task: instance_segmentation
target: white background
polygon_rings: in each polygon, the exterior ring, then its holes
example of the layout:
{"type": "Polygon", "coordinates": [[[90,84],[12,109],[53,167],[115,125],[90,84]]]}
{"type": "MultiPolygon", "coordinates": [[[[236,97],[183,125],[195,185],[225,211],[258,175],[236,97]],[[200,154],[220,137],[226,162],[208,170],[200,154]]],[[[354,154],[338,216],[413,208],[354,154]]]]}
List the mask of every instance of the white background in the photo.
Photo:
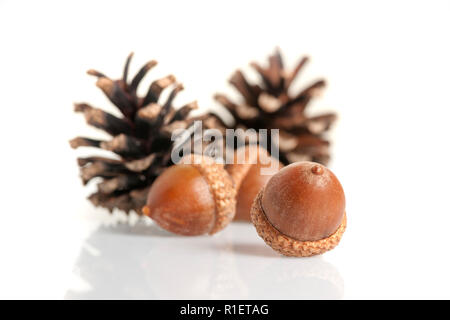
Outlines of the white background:
{"type": "Polygon", "coordinates": [[[449,232],[450,222],[449,187],[450,53],[450,1],[317,1],[311,2],[289,1],[210,1],[74,2],[0,1],[0,68],[1,146],[0,298],[449,298],[450,274],[449,232]],[[312,58],[296,86],[300,87],[319,77],[326,77],[328,84],[323,96],[310,106],[311,114],[323,110],[336,110],[340,119],[332,131],[333,161],[330,166],[342,182],[347,196],[348,228],[340,245],[331,252],[311,259],[292,259],[281,257],[268,248],[249,225],[234,225],[215,237],[182,238],[171,236],[153,226],[131,220],[131,226],[116,224],[125,217],[93,208],[85,197],[94,186],[82,188],[74,158],[90,151],[70,150],[67,140],[78,135],[101,136],[86,126],[82,116],[73,113],[71,103],[85,101],[109,110],[111,106],[84,71],[95,68],[113,77],[119,77],[127,53],[135,51],[132,73],[148,60],[157,58],[159,65],[147,75],[144,86],[157,77],[173,72],[187,89],[176,98],[176,106],[197,99],[203,109],[219,107],[211,97],[217,91],[234,94],[226,80],[237,67],[249,70],[248,61],[263,61],[277,44],[283,52],[289,67],[305,54],[312,58]]]}

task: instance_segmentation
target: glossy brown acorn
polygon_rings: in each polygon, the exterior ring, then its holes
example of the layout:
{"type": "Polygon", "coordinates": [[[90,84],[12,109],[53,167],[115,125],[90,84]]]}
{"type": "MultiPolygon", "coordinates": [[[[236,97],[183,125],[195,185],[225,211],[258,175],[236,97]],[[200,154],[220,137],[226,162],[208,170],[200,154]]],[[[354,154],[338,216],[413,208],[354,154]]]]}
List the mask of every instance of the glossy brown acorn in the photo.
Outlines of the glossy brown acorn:
{"type": "Polygon", "coordinates": [[[263,148],[253,145],[240,148],[234,153],[234,162],[225,166],[226,170],[229,172],[235,183],[235,187],[237,191],[236,202],[236,211],[235,220],[251,222],[250,212],[254,199],[258,193],[265,185],[272,175],[279,171],[283,166],[278,160],[270,156],[268,152],[263,148]]]}
{"type": "Polygon", "coordinates": [[[215,162],[212,158],[201,156],[194,156],[190,155],[181,159],[180,163],[167,169],[156,179],[148,193],[147,202],[142,210],[144,214],[150,217],[162,228],[177,234],[189,236],[207,234],[211,235],[221,230],[233,219],[235,211],[235,191],[232,180],[222,165],[215,162]]]}
{"type": "Polygon", "coordinates": [[[287,166],[271,177],[264,188],[259,192],[254,202],[251,212],[252,220],[256,227],[258,233],[267,244],[284,255],[293,256],[309,256],[322,253],[335,247],[339,242],[346,226],[345,199],[343,188],[334,174],[327,168],[320,164],[311,162],[299,162],[287,166]]]}

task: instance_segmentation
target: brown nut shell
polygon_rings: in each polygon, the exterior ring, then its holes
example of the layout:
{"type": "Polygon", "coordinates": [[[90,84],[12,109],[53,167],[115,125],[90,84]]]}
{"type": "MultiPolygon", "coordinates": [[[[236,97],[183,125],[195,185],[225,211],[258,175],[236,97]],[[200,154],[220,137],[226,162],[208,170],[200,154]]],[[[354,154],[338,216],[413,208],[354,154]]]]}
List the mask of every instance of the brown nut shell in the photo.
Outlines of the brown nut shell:
{"type": "Polygon", "coordinates": [[[301,241],[319,240],[327,237],[334,233],[341,223],[345,212],[345,196],[343,188],[336,176],[329,169],[322,165],[314,162],[303,161],[288,165],[272,176],[265,186],[265,190],[261,200],[261,204],[267,218],[274,227],[285,235],[301,241]]]}
{"type": "Polygon", "coordinates": [[[232,180],[222,165],[215,162],[212,158],[200,156],[193,156],[189,155],[182,158],[179,164],[166,169],[154,182],[148,194],[146,206],[142,209],[143,213],[151,218],[164,229],[177,234],[189,236],[207,234],[211,235],[221,230],[233,219],[235,210],[235,191],[232,180]]]}
{"type": "Polygon", "coordinates": [[[345,213],[344,215],[341,224],[335,232],[326,238],[318,240],[308,241],[303,241],[297,240],[283,234],[274,227],[272,225],[268,220],[261,205],[261,200],[264,192],[264,188],[258,193],[251,210],[251,215],[252,221],[256,228],[258,234],[265,242],[275,250],[286,256],[305,257],[321,254],[332,249],[338,245],[346,227],[347,222],[345,213]]]}

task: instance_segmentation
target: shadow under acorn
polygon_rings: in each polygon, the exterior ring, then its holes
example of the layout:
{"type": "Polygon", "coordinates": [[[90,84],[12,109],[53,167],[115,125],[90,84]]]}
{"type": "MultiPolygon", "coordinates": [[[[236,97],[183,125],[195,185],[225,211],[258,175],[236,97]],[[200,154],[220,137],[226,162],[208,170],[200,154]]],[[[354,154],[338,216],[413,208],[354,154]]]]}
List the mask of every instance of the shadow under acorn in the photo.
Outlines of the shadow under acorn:
{"type": "Polygon", "coordinates": [[[320,257],[304,258],[300,259],[283,257],[269,248],[257,237],[252,241],[242,241],[239,233],[251,230],[251,225],[231,226],[214,237],[182,237],[170,234],[154,225],[139,223],[133,226],[122,224],[115,226],[101,226],[86,239],[74,268],[74,273],[82,279],[89,287],[84,290],[68,290],[65,299],[254,299],[340,299],[343,294],[343,281],[335,267],[320,257]]]}

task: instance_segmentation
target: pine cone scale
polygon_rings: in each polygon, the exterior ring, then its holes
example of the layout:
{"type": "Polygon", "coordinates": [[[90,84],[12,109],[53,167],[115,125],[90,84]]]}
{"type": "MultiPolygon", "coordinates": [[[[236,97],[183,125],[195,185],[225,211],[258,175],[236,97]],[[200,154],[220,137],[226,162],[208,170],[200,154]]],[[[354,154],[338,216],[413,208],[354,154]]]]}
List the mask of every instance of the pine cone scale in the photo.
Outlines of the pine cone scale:
{"type": "Polygon", "coordinates": [[[149,187],[157,176],[167,167],[172,165],[171,157],[171,133],[178,128],[185,128],[192,123],[193,119],[188,117],[191,111],[197,108],[196,102],[190,103],[177,110],[173,108],[172,104],[176,96],[184,87],[180,84],[175,84],[175,78],[172,74],[156,80],[151,83],[146,94],[142,97],[137,95],[138,86],[149,71],[157,64],[155,60],[151,60],[144,65],[128,83],[129,68],[133,53],[127,57],[123,71],[122,78],[118,80],[112,80],[100,72],[91,69],[87,73],[98,78],[96,84],[103,92],[112,104],[116,106],[123,116],[118,117],[84,103],[75,104],[75,111],[83,114],[88,124],[109,134],[111,138],[104,141],[83,137],[78,137],[70,141],[71,148],[89,147],[107,150],[115,154],[116,158],[94,156],[78,159],[81,180],[85,185],[95,178],[100,180],[97,185],[97,191],[89,196],[90,201],[96,206],[101,206],[111,211],[118,209],[126,212],[135,211],[141,215],[141,207],[144,205],[149,187]],[[159,103],[160,96],[164,89],[173,85],[173,89],[164,103],[159,103]]]}

